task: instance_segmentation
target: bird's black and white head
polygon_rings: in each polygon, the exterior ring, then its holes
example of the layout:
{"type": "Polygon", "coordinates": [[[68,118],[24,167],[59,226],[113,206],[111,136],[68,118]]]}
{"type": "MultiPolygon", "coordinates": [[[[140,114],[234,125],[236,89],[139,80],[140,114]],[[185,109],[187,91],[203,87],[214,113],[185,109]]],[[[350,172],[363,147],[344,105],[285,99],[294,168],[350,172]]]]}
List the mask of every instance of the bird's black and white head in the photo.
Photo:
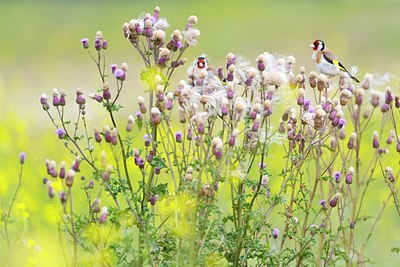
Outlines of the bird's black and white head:
{"type": "Polygon", "coordinates": [[[325,48],[325,43],[321,40],[316,40],[309,46],[312,47],[314,51],[323,51],[325,48]]]}
{"type": "Polygon", "coordinates": [[[208,63],[205,57],[199,57],[197,58],[195,63],[197,68],[202,69],[206,69],[206,71],[208,67],[208,63]]]}

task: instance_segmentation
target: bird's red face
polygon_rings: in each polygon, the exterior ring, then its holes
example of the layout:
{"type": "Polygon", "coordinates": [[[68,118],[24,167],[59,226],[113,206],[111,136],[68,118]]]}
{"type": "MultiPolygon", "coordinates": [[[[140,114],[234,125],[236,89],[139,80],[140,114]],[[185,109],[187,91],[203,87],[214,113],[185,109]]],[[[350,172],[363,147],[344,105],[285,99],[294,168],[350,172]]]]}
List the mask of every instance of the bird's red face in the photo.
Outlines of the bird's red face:
{"type": "Polygon", "coordinates": [[[196,66],[200,69],[202,69],[206,67],[206,59],[203,57],[198,57],[196,62],[196,66]]]}
{"type": "Polygon", "coordinates": [[[322,51],[325,47],[325,45],[323,41],[319,40],[316,40],[309,46],[312,47],[315,52],[317,50],[322,51]]]}

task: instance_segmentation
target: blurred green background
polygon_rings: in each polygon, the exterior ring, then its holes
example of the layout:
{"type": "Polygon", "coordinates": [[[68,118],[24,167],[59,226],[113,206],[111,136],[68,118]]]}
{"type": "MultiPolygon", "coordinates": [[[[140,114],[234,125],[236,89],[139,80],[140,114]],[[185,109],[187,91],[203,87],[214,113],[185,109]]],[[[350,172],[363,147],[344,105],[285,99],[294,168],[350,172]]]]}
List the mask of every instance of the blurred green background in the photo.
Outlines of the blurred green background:
{"type": "MultiPolygon", "coordinates": [[[[23,184],[17,202],[24,202],[30,215],[28,219],[28,231],[24,238],[33,240],[42,248],[39,254],[24,247],[22,240],[18,241],[20,255],[35,257],[40,266],[52,266],[54,262],[63,263],[58,243],[53,208],[49,203],[46,190],[41,181],[45,174],[44,159],[51,158],[58,162],[72,159],[56,136],[51,124],[39,103],[40,94],[44,92],[49,96],[52,88],[64,88],[72,101],[76,87],[82,88],[86,95],[98,89],[101,84],[92,61],[82,48],[79,40],[85,36],[93,40],[96,31],[101,30],[109,43],[108,64],[128,62],[129,68],[125,94],[122,103],[127,108],[119,114],[123,120],[131,113],[136,112],[136,98],[145,88],[139,81],[139,72],[143,65],[131,46],[122,36],[121,25],[145,12],[151,12],[157,4],[161,9],[161,17],[167,17],[170,24],[170,32],[176,28],[182,29],[189,15],[197,15],[199,19],[198,27],[201,31],[200,44],[186,52],[189,62],[204,52],[214,66],[224,65],[225,55],[229,52],[242,55],[251,62],[263,51],[287,55],[293,55],[297,58],[296,71],[304,64],[307,71],[314,70],[309,44],[316,39],[322,39],[341,59],[345,66],[358,65],[360,79],[367,72],[380,74],[389,73],[397,76],[400,66],[400,15],[400,1],[294,1],[219,1],[215,0],[187,1],[170,0],[156,1],[38,1],[1,1],[0,8],[0,189],[3,195],[8,202],[17,183],[19,151],[25,151],[27,155],[23,184]]],[[[400,245],[398,231],[399,219],[390,205],[377,226],[366,252],[375,261],[377,266],[395,266],[400,264],[400,256],[389,251],[391,247],[400,245]]],[[[376,215],[375,208],[379,208],[387,193],[383,187],[367,200],[371,208],[371,215],[376,215]]],[[[175,76],[172,84],[185,77],[185,71],[183,67],[175,76]]],[[[93,112],[88,114],[89,119],[102,121],[102,117],[93,112]]],[[[0,260],[6,252],[4,240],[0,242],[0,260]]],[[[398,93],[398,79],[393,78],[394,90],[398,93]]],[[[89,100],[88,109],[96,109],[89,100]]],[[[15,228],[15,234],[21,233],[21,229],[15,228]]]]}

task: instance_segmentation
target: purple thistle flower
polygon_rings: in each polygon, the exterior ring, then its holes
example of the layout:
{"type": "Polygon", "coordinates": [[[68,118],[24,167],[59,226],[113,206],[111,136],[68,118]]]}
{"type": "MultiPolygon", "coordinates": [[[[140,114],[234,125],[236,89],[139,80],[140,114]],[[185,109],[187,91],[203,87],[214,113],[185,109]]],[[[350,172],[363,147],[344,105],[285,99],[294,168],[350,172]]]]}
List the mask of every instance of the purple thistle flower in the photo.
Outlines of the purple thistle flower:
{"type": "Polygon", "coordinates": [[[399,96],[396,96],[395,99],[395,106],[396,108],[400,108],[400,100],[399,96]]]}
{"type": "Polygon", "coordinates": [[[88,185],[89,190],[90,189],[93,189],[94,187],[94,182],[92,181],[90,181],[88,185]]]}
{"type": "Polygon", "coordinates": [[[95,136],[95,141],[98,143],[100,143],[102,140],[101,136],[98,130],[96,129],[95,128],[94,138],[95,136]]]}
{"type": "Polygon", "coordinates": [[[233,73],[231,72],[230,71],[227,75],[226,79],[228,80],[226,81],[233,81],[234,77],[233,73]]]}
{"type": "Polygon", "coordinates": [[[205,132],[205,128],[203,123],[199,123],[197,126],[198,133],[200,134],[204,134],[205,132]]]}
{"type": "Polygon", "coordinates": [[[116,69],[114,72],[115,77],[119,80],[122,81],[124,81],[126,77],[125,71],[121,69],[116,69]]]}
{"type": "Polygon", "coordinates": [[[323,209],[327,209],[328,207],[327,208],[327,203],[325,199],[321,200],[319,203],[322,207],[323,209]]]}
{"type": "Polygon", "coordinates": [[[176,132],[175,135],[175,139],[177,143],[182,143],[183,139],[182,141],[183,137],[182,139],[183,134],[180,132],[176,132]]]}
{"type": "Polygon", "coordinates": [[[165,98],[164,95],[164,93],[161,93],[157,94],[157,101],[159,102],[163,102],[165,98]]]}
{"type": "Polygon", "coordinates": [[[385,103],[385,105],[384,103],[381,107],[381,111],[382,113],[386,113],[389,109],[389,105],[385,103]]]}
{"type": "Polygon", "coordinates": [[[150,146],[151,140],[148,134],[145,134],[143,137],[145,146],[147,147],[150,146]]]}
{"type": "Polygon", "coordinates": [[[89,39],[87,38],[83,38],[79,41],[82,43],[84,49],[87,49],[89,46],[89,42],[88,44],[89,39]]]}
{"type": "Polygon", "coordinates": [[[137,118],[139,121],[143,121],[143,117],[142,113],[138,111],[139,112],[135,112],[137,113],[135,114],[137,118]]]}
{"type": "Polygon", "coordinates": [[[230,89],[228,89],[226,93],[227,93],[227,98],[230,100],[232,100],[234,96],[234,91],[230,89]]]}
{"type": "Polygon", "coordinates": [[[334,178],[336,182],[336,183],[340,183],[341,175],[341,173],[339,172],[335,172],[334,174],[334,178]]]}
{"type": "Polygon", "coordinates": [[[253,78],[252,77],[248,77],[245,81],[245,85],[248,86],[250,86],[252,84],[253,80],[253,78]]]}
{"type": "Polygon", "coordinates": [[[47,96],[43,94],[40,99],[40,103],[42,104],[42,108],[45,110],[48,110],[50,108],[47,100],[47,96]]]}
{"type": "Polygon", "coordinates": [[[63,191],[61,192],[59,192],[59,196],[60,200],[63,205],[66,204],[67,200],[67,196],[65,192],[63,191]]]}
{"type": "Polygon", "coordinates": [[[65,166],[61,166],[63,167],[60,167],[59,177],[62,179],[64,179],[66,174],[65,166]]]}
{"type": "Polygon", "coordinates": [[[278,228],[274,228],[274,230],[272,232],[272,237],[275,239],[277,239],[279,235],[279,229],[278,228]]]}
{"type": "Polygon", "coordinates": [[[112,136],[110,131],[108,131],[104,133],[105,135],[105,140],[108,144],[109,143],[112,141],[112,136]]]}
{"type": "Polygon", "coordinates": [[[390,104],[392,103],[393,99],[393,97],[392,92],[391,92],[387,90],[385,94],[385,103],[389,105],[390,104]]]}
{"type": "Polygon", "coordinates": [[[346,175],[346,179],[345,180],[346,184],[352,184],[353,180],[353,176],[352,173],[347,173],[346,175]]]}
{"type": "Polygon", "coordinates": [[[221,115],[224,116],[228,115],[229,111],[228,112],[228,107],[225,105],[224,104],[221,108],[221,115]]]}
{"type": "Polygon", "coordinates": [[[305,104],[305,100],[304,95],[299,95],[297,99],[297,103],[299,106],[303,106],[305,104]]]}
{"type": "Polygon", "coordinates": [[[99,51],[100,51],[102,47],[101,40],[102,39],[97,39],[99,38],[95,39],[94,44],[96,50],[99,51]]]}
{"type": "Polygon", "coordinates": [[[156,172],[154,173],[158,175],[159,173],[160,175],[161,169],[159,166],[156,166],[154,170],[156,172]]]}
{"type": "Polygon", "coordinates": [[[58,135],[59,139],[63,139],[64,138],[66,133],[64,129],[61,128],[56,130],[56,134],[58,135]]]}
{"type": "Polygon", "coordinates": [[[259,163],[258,166],[260,169],[261,170],[265,169],[266,165],[266,163],[259,163]]]}
{"type": "Polygon", "coordinates": [[[379,140],[376,138],[374,138],[372,142],[373,149],[374,148],[376,149],[379,148],[379,140]]]}
{"type": "Polygon", "coordinates": [[[60,105],[60,100],[58,96],[59,95],[53,95],[53,99],[52,103],[54,107],[56,107],[60,105]]]}
{"type": "Polygon", "coordinates": [[[85,98],[81,95],[84,94],[79,90],[77,90],[76,93],[76,103],[79,105],[84,105],[86,102],[85,98]]]}
{"type": "Polygon", "coordinates": [[[150,150],[148,155],[147,156],[147,160],[150,164],[152,162],[154,158],[154,154],[156,154],[152,151],[154,150],[150,150]]]}
{"type": "Polygon", "coordinates": [[[166,104],[166,109],[168,110],[172,110],[173,106],[173,100],[172,99],[168,99],[167,103],[166,104]]]}
{"type": "Polygon", "coordinates": [[[311,104],[311,100],[307,99],[305,99],[304,102],[304,107],[303,107],[305,111],[308,111],[310,108],[311,104]]]}
{"type": "Polygon", "coordinates": [[[229,146],[234,146],[235,145],[236,137],[232,135],[232,137],[231,135],[228,142],[229,146]]]}
{"type": "Polygon", "coordinates": [[[335,110],[333,110],[329,112],[328,119],[332,121],[336,118],[337,111],[335,110]]]}
{"type": "Polygon", "coordinates": [[[19,155],[19,161],[22,166],[25,162],[26,157],[26,153],[25,152],[21,152],[19,155]]]}
{"type": "Polygon", "coordinates": [[[144,167],[145,162],[143,158],[139,157],[137,157],[136,161],[136,165],[141,169],[145,168],[144,167]]]}
{"type": "Polygon", "coordinates": [[[114,74],[115,70],[117,70],[118,65],[116,64],[111,64],[110,67],[113,74],[114,74]]]}
{"type": "Polygon", "coordinates": [[[99,218],[100,223],[105,223],[106,221],[107,216],[108,214],[107,207],[103,207],[101,210],[100,220],[99,218]]]}
{"type": "Polygon", "coordinates": [[[91,96],[91,98],[100,103],[103,101],[103,96],[97,95],[93,95],[95,96],[91,96]]]}
{"type": "Polygon", "coordinates": [[[81,161],[78,156],[73,162],[72,166],[71,167],[72,170],[76,172],[80,171],[79,170],[79,168],[81,161]]]}
{"type": "Polygon", "coordinates": [[[54,198],[55,192],[54,188],[50,185],[49,184],[47,188],[48,190],[48,195],[50,198],[54,198]]]}
{"type": "Polygon", "coordinates": [[[102,44],[102,49],[105,49],[105,51],[108,47],[108,41],[106,40],[104,40],[102,44]]]}
{"type": "Polygon", "coordinates": [[[158,198],[158,195],[151,194],[149,200],[149,201],[153,207],[156,203],[158,198]]]}
{"type": "Polygon", "coordinates": [[[107,183],[110,179],[111,171],[106,169],[106,170],[102,175],[102,180],[107,183]]]}
{"type": "Polygon", "coordinates": [[[59,104],[61,106],[65,106],[66,104],[65,94],[62,93],[60,97],[59,104]]]}
{"type": "Polygon", "coordinates": [[[339,198],[335,196],[329,203],[329,204],[332,208],[337,206],[337,205],[339,198]]]}
{"type": "Polygon", "coordinates": [[[259,71],[264,71],[265,69],[265,63],[261,61],[258,61],[257,63],[257,67],[259,71]]]}
{"type": "Polygon", "coordinates": [[[193,138],[193,133],[192,129],[189,128],[187,134],[186,139],[187,137],[187,140],[191,141],[193,138]]]}
{"type": "Polygon", "coordinates": [[[342,129],[346,124],[346,120],[342,118],[341,117],[338,121],[338,126],[337,124],[338,129],[342,129]]]}
{"type": "Polygon", "coordinates": [[[331,106],[332,105],[328,102],[324,103],[322,106],[323,110],[327,113],[329,113],[331,106]]]}
{"type": "Polygon", "coordinates": [[[258,121],[254,121],[252,128],[252,129],[253,132],[257,132],[259,128],[260,124],[260,122],[258,121]]]}
{"type": "Polygon", "coordinates": [[[112,135],[111,140],[111,144],[113,145],[117,145],[118,141],[117,135],[112,135]]]}

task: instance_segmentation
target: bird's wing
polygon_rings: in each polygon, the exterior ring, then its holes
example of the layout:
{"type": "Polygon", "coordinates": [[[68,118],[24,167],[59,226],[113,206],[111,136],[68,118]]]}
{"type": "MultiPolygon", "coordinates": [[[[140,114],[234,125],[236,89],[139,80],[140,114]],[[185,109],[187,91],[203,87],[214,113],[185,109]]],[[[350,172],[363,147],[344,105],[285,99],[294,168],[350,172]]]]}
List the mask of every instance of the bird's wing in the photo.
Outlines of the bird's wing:
{"type": "Polygon", "coordinates": [[[348,72],[347,70],[341,62],[339,62],[338,57],[333,53],[329,51],[324,51],[323,56],[325,60],[331,64],[338,66],[341,71],[348,72]]]}

